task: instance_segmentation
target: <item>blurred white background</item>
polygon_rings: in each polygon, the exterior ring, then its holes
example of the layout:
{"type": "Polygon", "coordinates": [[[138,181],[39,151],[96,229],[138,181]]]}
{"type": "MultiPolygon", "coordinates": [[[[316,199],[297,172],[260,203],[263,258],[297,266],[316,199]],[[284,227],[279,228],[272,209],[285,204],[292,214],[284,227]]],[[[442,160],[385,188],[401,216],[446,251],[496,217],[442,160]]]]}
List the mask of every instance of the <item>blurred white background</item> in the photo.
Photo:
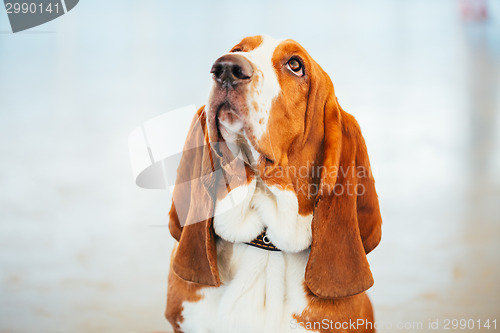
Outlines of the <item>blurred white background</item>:
{"type": "Polygon", "coordinates": [[[0,332],[140,332],[169,331],[169,326],[163,317],[169,256],[173,242],[166,227],[169,199],[166,192],[136,188],[129,163],[127,136],[140,123],[169,110],[193,103],[199,106],[205,104],[211,80],[209,70],[214,60],[247,35],[267,34],[277,38],[291,37],[301,43],[332,77],[341,106],[358,119],[366,140],[376,178],[384,222],[382,243],[369,257],[376,284],[369,290],[379,322],[390,322],[396,327],[380,331],[419,331],[415,327],[397,329],[396,324],[448,318],[500,319],[500,115],[500,1],[489,0],[487,20],[463,19],[459,0],[295,1],[104,1],[82,0],[72,11],[58,19],[25,32],[12,34],[5,11],[0,10],[0,332]]]}

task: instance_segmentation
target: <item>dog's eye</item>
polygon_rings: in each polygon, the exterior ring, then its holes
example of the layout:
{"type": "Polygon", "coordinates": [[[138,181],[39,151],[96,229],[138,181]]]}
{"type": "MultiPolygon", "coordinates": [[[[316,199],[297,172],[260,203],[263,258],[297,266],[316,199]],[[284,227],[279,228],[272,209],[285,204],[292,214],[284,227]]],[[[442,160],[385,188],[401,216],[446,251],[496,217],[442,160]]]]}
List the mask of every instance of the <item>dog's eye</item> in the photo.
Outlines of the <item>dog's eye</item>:
{"type": "Polygon", "coordinates": [[[302,76],[304,75],[303,66],[300,60],[296,58],[291,58],[287,63],[288,68],[296,75],[298,76],[302,76]]]}
{"type": "Polygon", "coordinates": [[[235,48],[230,51],[231,53],[236,52],[242,52],[244,51],[240,48],[235,48]]]}

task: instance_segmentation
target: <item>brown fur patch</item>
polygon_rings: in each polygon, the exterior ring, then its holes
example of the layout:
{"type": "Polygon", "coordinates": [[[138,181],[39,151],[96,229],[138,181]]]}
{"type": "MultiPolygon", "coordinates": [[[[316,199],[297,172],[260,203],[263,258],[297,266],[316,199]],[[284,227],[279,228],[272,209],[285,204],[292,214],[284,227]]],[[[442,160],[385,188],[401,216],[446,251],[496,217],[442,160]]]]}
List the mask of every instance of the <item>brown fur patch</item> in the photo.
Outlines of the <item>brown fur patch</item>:
{"type": "Polygon", "coordinates": [[[333,300],[329,299],[321,299],[312,294],[308,288],[304,285],[308,305],[302,313],[293,316],[296,321],[305,328],[309,327],[316,328],[315,330],[321,333],[336,332],[353,332],[366,333],[375,332],[374,325],[374,317],[371,303],[365,292],[351,297],[333,300]],[[364,320],[353,328],[352,322],[358,323],[358,320],[364,320]],[[325,318],[327,323],[325,328],[325,318]]]}
{"type": "Polygon", "coordinates": [[[243,40],[232,48],[230,52],[249,52],[253,50],[261,45],[263,41],[263,37],[259,35],[255,36],[253,36],[244,38],[243,40]]]}
{"type": "Polygon", "coordinates": [[[183,302],[196,302],[202,299],[202,296],[197,292],[205,286],[193,283],[185,280],[176,275],[172,268],[173,260],[175,256],[176,248],[175,246],[171,254],[170,269],[168,278],[167,301],[167,306],[165,312],[165,316],[172,326],[175,332],[180,332],[179,324],[183,322],[184,318],[182,316],[183,306],[183,302]]]}

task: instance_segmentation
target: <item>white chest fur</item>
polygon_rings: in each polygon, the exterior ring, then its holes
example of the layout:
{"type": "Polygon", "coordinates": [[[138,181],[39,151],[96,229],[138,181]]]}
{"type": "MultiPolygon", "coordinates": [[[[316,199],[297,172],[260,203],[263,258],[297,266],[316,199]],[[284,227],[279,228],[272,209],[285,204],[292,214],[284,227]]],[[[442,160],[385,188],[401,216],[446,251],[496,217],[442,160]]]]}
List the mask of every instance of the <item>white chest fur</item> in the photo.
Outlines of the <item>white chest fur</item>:
{"type": "Polygon", "coordinates": [[[293,314],[300,314],[307,305],[303,283],[304,272],[310,250],[295,253],[273,252],[257,248],[244,244],[233,244],[220,239],[217,245],[220,275],[223,285],[218,288],[203,288],[200,293],[204,296],[201,301],[192,303],[184,302],[182,315],[184,320],[180,328],[185,332],[208,333],[237,332],[245,333],[266,332],[296,332],[292,328],[293,314]]]}
{"type": "Polygon", "coordinates": [[[299,214],[299,207],[296,194],[291,191],[281,190],[274,186],[268,187],[259,180],[254,178],[248,185],[240,186],[230,191],[226,197],[217,201],[215,208],[214,227],[215,233],[225,240],[234,243],[249,242],[254,239],[265,229],[270,240],[276,247],[284,251],[293,253],[302,251],[310,246],[312,238],[311,227],[312,215],[303,216],[299,214]]]}
{"type": "Polygon", "coordinates": [[[294,314],[300,315],[307,304],[303,283],[311,239],[311,216],[302,216],[298,214],[298,203],[295,194],[266,187],[254,180],[246,186],[241,186],[233,190],[223,199],[216,203],[214,226],[215,232],[222,238],[217,241],[218,265],[222,286],[217,288],[208,287],[201,290],[204,299],[197,302],[184,302],[181,327],[184,332],[205,333],[239,332],[243,333],[268,332],[296,332],[291,324],[294,314]],[[265,227],[272,243],[283,251],[275,252],[253,247],[243,243],[252,240],[262,232],[265,227]]]}

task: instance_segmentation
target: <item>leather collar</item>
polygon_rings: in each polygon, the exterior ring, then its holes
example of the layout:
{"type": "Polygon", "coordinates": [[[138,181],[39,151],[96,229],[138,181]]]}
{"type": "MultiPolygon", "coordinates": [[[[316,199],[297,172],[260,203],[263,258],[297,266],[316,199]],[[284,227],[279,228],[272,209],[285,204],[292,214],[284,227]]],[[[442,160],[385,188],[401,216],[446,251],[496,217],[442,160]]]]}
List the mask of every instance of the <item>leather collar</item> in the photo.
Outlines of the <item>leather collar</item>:
{"type": "Polygon", "coordinates": [[[250,242],[246,243],[246,244],[262,249],[270,251],[281,251],[281,250],[274,246],[267,236],[266,231],[263,231],[260,235],[250,242]]]}

